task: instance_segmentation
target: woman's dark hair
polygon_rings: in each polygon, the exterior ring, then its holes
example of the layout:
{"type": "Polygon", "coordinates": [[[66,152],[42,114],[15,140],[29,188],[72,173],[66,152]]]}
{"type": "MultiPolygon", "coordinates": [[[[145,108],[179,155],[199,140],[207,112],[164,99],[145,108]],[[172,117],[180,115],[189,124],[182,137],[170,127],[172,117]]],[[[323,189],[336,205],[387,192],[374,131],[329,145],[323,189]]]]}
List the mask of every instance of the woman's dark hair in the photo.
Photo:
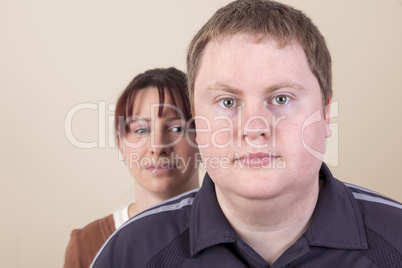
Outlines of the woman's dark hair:
{"type": "MultiPolygon", "coordinates": [[[[158,68],[149,70],[134,77],[134,78],[126,88],[119,98],[116,106],[115,115],[115,130],[117,136],[124,137],[126,132],[128,129],[127,119],[131,118],[135,99],[137,92],[146,88],[151,87],[157,88],[159,96],[159,104],[165,104],[165,89],[171,98],[174,106],[176,106],[182,113],[186,121],[188,121],[192,118],[189,101],[186,75],[181,71],[173,67],[169,68],[158,68]],[[181,103],[183,105],[183,109],[178,108],[181,103]]],[[[160,105],[158,112],[158,117],[161,117],[163,112],[163,105],[160,105]]],[[[189,127],[194,127],[194,121],[189,127]]]]}

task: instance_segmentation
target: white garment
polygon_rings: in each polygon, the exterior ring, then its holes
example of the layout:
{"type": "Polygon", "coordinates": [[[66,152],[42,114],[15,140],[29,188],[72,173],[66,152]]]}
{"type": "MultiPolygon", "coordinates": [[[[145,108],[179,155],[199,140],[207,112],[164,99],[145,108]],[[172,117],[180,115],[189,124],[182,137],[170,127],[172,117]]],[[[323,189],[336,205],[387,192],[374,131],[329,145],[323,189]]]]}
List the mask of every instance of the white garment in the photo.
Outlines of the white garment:
{"type": "Polygon", "coordinates": [[[126,206],[117,210],[113,213],[113,217],[114,223],[116,230],[125,222],[129,219],[128,209],[130,205],[130,204],[126,206]]]}

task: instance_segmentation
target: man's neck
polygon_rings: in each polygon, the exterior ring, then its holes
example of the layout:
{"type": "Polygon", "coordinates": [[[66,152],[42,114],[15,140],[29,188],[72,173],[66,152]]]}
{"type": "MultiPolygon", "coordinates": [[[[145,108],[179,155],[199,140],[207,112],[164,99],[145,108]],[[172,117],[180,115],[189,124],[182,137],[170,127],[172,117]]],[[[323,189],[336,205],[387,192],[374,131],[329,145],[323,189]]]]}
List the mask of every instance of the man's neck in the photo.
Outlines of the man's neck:
{"type": "Polygon", "coordinates": [[[262,200],[239,199],[239,197],[232,198],[226,195],[216,187],[217,197],[223,212],[234,230],[238,236],[258,253],[270,264],[274,263],[286,249],[290,247],[305,232],[309,225],[317,202],[319,190],[319,183],[317,178],[317,183],[308,191],[302,193],[283,195],[270,199],[262,200]]]}

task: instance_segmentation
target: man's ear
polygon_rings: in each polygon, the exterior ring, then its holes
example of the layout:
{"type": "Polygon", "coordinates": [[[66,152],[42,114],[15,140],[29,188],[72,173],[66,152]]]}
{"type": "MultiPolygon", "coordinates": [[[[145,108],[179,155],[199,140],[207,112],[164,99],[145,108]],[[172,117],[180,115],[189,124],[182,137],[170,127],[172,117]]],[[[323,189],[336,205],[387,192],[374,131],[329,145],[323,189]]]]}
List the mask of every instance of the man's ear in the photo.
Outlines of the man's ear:
{"type": "Polygon", "coordinates": [[[325,112],[326,134],[326,138],[327,138],[331,137],[332,133],[332,132],[330,128],[330,116],[331,104],[331,100],[332,99],[328,98],[328,101],[325,107],[325,112]]]}

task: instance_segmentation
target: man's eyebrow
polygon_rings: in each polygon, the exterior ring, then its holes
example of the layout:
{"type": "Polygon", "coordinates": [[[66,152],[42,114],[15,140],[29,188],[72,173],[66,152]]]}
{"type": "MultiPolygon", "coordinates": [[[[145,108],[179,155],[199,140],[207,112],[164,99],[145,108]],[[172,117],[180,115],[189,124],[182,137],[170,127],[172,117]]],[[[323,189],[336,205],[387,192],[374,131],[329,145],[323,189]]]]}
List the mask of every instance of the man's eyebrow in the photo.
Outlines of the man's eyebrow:
{"type": "Polygon", "coordinates": [[[280,82],[282,83],[275,84],[271,86],[267,87],[265,91],[268,93],[270,93],[274,92],[283,88],[292,88],[301,90],[305,90],[305,88],[301,85],[297,83],[291,82],[280,82]]]}
{"type": "MultiPolygon", "coordinates": [[[[291,82],[281,82],[267,87],[265,91],[268,93],[271,93],[283,88],[293,88],[297,89],[304,90],[306,89],[301,85],[297,83],[291,82]]],[[[207,87],[207,90],[219,90],[238,95],[240,95],[244,93],[245,92],[239,89],[238,89],[226,84],[218,82],[207,87]]]]}
{"type": "Polygon", "coordinates": [[[222,83],[218,82],[208,86],[207,89],[208,91],[213,90],[215,90],[226,91],[226,92],[238,95],[240,95],[244,92],[242,90],[238,89],[224,83],[222,83]]]}

